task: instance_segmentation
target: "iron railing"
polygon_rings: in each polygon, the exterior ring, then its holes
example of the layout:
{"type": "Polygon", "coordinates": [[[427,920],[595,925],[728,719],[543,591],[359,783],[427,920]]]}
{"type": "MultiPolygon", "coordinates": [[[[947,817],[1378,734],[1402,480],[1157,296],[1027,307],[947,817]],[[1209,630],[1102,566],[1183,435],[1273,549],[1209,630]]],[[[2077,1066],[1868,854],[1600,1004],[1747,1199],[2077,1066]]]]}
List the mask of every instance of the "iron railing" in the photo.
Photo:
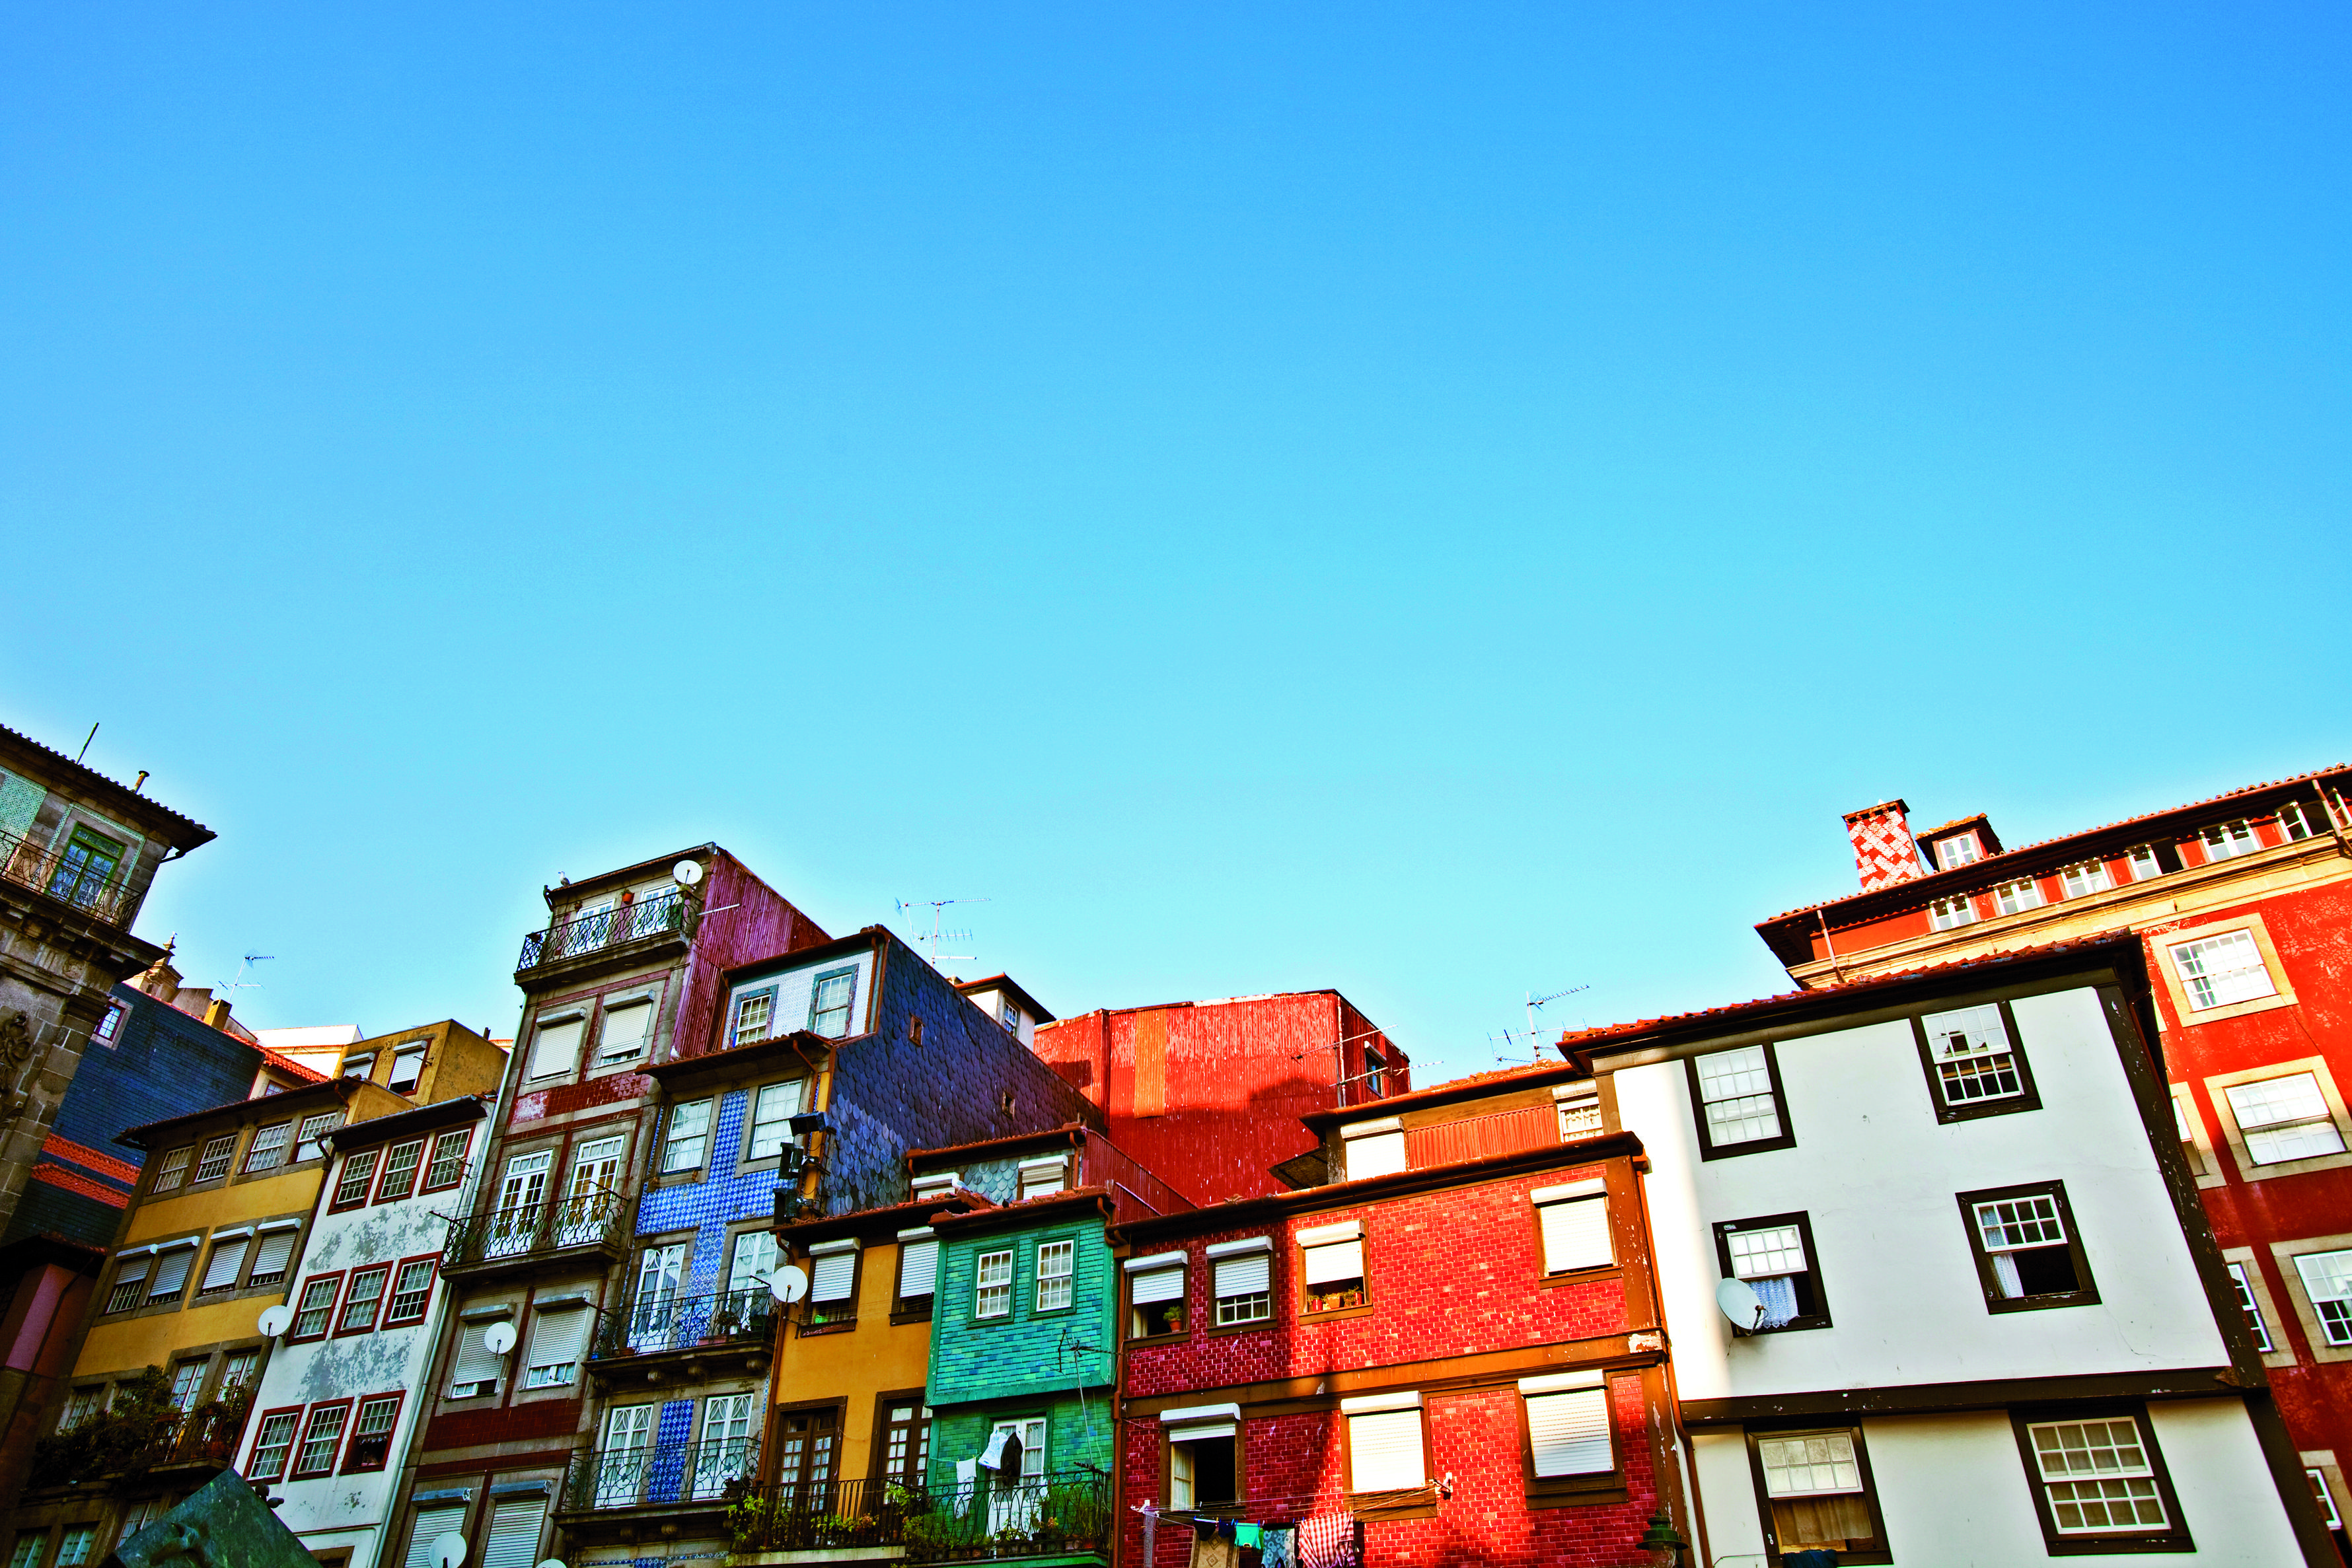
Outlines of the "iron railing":
{"type": "Polygon", "coordinates": [[[478,1212],[452,1222],[443,1258],[444,1269],[522,1259],[576,1248],[612,1245],[620,1240],[624,1209],[622,1195],[607,1189],[583,1196],[478,1212]]]}
{"type": "Polygon", "coordinates": [[[107,923],[127,926],[137,909],[130,890],[130,867],[118,862],[101,871],[94,869],[87,848],[72,844],[41,846],[17,834],[0,833],[0,879],[45,894],[107,923]]]}
{"type": "Polygon", "coordinates": [[[591,1356],[602,1359],[743,1343],[772,1342],[775,1327],[775,1301],[765,1287],[724,1292],[698,1294],[656,1293],[634,1301],[601,1320],[591,1356]]]}
{"type": "Polygon", "coordinates": [[[937,1562],[1013,1557],[1046,1552],[1108,1552],[1112,1524],[1108,1475],[1079,1469],[995,1483],[984,1478],[969,1487],[921,1488],[857,1480],[786,1482],[746,1487],[729,1507],[729,1521],[736,1552],[898,1546],[911,1562],[937,1562]]]}
{"type": "Polygon", "coordinates": [[[759,1466],[759,1438],[748,1435],[692,1444],[672,1443],[595,1450],[575,1458],[566,1478],[561,1507],[569,1511],[612,1510],[700,1502],[730,1502],[740,1494],[759,1466]]]}
{"type": "Polygon", "coordinates": [[[586,914],[526,936],[517,967],[518,972],[572,957],[686,930],[689,904],[681,894],[670,893],[586,914]]]}

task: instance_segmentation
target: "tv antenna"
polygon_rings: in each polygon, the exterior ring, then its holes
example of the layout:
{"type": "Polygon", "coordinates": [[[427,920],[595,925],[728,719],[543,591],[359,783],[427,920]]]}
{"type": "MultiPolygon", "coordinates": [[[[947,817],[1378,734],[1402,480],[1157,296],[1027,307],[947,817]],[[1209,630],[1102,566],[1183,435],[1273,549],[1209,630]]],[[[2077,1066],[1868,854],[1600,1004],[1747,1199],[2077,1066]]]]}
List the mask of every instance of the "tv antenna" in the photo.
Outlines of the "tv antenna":
{"type": "Polygon", "coordinates": [[[223,987],[224,991],[243,988],[264,988],[260,982],[243,982],[242,976],[253,965],[265,961],[274,961],[274,956],[248,953],[243,956],[234,979],[223,987]]]}
{"type": "Polygon", "coordinates": [[[922,901],[894,900],[897,911],[902,919],[912,913],[919,922],[920,910],[928,905],[932,915],[932,929],[927,933],[921,932],[919,923],[914,928],[916,944],[929,943],[929,962],[936,970],[944,962],[973,962],[976,956],[946,954],[940,950],[943,944],[970,942],[972,931],[946,929],[943,925],[943,909],[951,904],[990,902],[987,897],[965,897],[922,901]]]}
{"type": "MultiPolygon", "coordinates": [[[[1530,990],[1525,995],[1528,1026],[1525,1037],[1537,1061],[1542,1061],[1543,1042],[1538,1029],[1537,1014],[1539,1009],[1549,1003],[1591,988],[1589,985],[1571,988],[1538,998],[1530,990]]],[[[1503,1035],[1507,1041],[1512,1031],[1506,1030],[1503,1035]]]]}

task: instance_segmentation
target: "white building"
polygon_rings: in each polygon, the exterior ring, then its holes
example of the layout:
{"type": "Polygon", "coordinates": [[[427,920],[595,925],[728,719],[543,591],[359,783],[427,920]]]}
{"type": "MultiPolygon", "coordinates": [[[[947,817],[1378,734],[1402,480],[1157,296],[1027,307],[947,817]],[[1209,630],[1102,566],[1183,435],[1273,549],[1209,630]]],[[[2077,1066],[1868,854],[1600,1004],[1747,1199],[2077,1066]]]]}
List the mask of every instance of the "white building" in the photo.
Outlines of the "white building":
{"type": "Polygon", "coordinates": [[[329,1568],[377,1568],[394,1512],[394,1486],[415,1425],[429,1402],[421,1396],[443,1304],[437,1267],[447,1228],[441,1215],[463,1214],[488,1108],[487,1097],[466,1096],[344,1127],[331,1138],[334,1158],[288,1300],[292,1320],[273,1348],[254,1400],[239,1469],[257,1489],[284,1500],[277,1514],[329,1568]]]}
{"type": "Polygon", "coordinates": [[[2147,1552],[2256,1568],[2306,1563],[2337,1568],[2186,1166],[2159,1071],[2149,1060],[2146,975],[2129,937],[1872,981],[1572,1036],[1563,1043],[1597,1072],[1611,1125],[1637,1133],[1654,1163],[1645,1186],[1706,1563],[1749,1568],[1808,1548],[1832,1548],[1842,1563],[1895,1563],[1999,1568],[2078,1555],[2147,1552]]]}

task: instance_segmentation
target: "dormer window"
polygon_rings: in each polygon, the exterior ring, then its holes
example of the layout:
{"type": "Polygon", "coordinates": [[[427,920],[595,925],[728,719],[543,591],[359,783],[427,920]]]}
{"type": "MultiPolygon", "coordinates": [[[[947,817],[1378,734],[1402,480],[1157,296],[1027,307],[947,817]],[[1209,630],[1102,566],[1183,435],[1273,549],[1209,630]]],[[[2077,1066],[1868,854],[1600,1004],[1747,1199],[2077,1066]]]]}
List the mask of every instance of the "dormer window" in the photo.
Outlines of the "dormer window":
{"type": "Polygon", "coordinates": [[[387,1086],[396,1092],[406,1094],[416,1089],[420,1082],[426,1054],[426,1044],[419,1042],[414,1045],[402,1047],[394,1052],[392,1071],[387,1086]]]}
{"type": "Polygon", "coordinates": [[[910,1184],[911,1201],[943,1201],[961,1187],[960,1176],[955,1173],[941,1173],[915,1177],[910,1184]]]}
{"type": "Polygon", "coordinates": [[[348,1055],[341,1063],[340,1077],[346,1079],[366,1079],[372,1075],[376,1057],[373,1052],[348,1055]]]}
{"type": "Polygon", "coordinates": [[[1934,846],[1936,863],[1938,869],[1948,870],[1978,862],[1981,857],[1980,844],[1973,831],[1936,841],[1934,846]]]}
{"type": "Polygon", "coordinates": [[[1024,1201],[1061,1192],[1068,1187],[1068,1158],[1066,1154],[1021,1162],[1018,1170],[1018,1197],[1024,1201]]]}
{"type": "Polygon", "coordinates": [[[1009,998],[1000,996],[1000,1021],[1007,1032],[1017,1036],[1022,1019],[1019,1009],[1009,998]]]}

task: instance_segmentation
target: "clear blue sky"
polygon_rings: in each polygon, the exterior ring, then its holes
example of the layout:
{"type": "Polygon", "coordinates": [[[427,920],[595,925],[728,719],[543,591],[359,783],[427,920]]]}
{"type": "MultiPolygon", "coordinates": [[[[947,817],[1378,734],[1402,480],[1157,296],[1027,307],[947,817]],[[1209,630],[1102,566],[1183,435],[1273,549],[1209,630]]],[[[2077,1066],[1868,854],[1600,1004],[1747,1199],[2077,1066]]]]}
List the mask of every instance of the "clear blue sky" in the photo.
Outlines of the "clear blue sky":
{"type": "Polygon", "coordinates": [[[1408,1046],[1426,1080],[1489,1065],[1527,988],[1591,988],[1549,1012],[1555,1026],[1717,1003],[1783,987],[1751,922],[1853,885],[1840,811],[1898,793],[1929,823],[1982,809],[2012,843],[2352,757],[2344,695],[2352,434],[2352,26],[2340,7],[1279,6],[9,6],[0,62],[0,505],[13,564],[0,721],[89,758],[221,832],[161,879],[142,933],[179,936],[192,985],[271,953],[238,1010],[256,1023],[515,1023],[509,967],[544,883],[715,837],[836,932],[893,917],[893,899],[977,894],[966,974],[1009,968],[1055,1010],[1336,985],[1408,1046]]]}

